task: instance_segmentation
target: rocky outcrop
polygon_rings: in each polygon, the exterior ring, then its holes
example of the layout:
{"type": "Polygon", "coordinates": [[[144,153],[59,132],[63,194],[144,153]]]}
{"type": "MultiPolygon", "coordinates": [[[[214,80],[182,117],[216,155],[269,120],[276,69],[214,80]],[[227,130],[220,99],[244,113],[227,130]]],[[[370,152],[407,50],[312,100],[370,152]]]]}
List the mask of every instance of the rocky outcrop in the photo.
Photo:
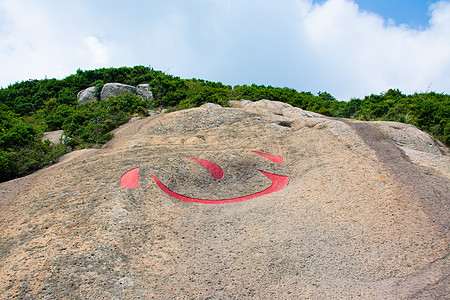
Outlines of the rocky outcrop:
{"type": "Polygon", "coordinates": [[[45,132],[42,138],[42,140],[49,140],[51,143],[56,144],[63,142],[66,138],[64,134],[63,130],[57,130],[55,131],[45,132]]]}
{"type": "Polygon", "coordinates": [[[143,99],[148,100],[152,99],[153,97],[153,95],[150,89],[150,85],[148,84],[139,84],[136,88],[136,94],[143,99]]]}
{"type": "Polygon", "coordinates": [[[247,100],[234,101],[230,101],[230,107],[237,108],[241,108],[250,111],[258,113],[277,115],[292,118],[305,118],[303,117],[312,118],[321,118],[325,116],[313,112],[307,111],[302,109],[283,102],[267,100],[268,99],[263,99],[255,102],[247,100]]]}
{"type": "Polygon", "coordinates": [[[350,299],[448,299],[450,263],[450,191],[449,156],[438,143],[414,127],[397,123],[371,122],[331,118],[292,107],[284,103],[265,100],[256,102],[242,101],[232,103],[233,109],[207,103],[202,107],[137,119],[117,129],[113,138],[103,148],[72,152],[55,164],[32,175],[0,184],[0,299],[10,299],[154,299],[350,299]],[[234,201],[212,205],[200,201],[225,201],[234,201]],[[222,169],[224,177],[218,176],[217,169],[222,169]],[[184,202],[191,199],[201,202],[184,202]]]}
{"type": "MultiPolygon", "coordinates": [[[[153,95],[150,89],[150,84],[141,84],[136,87],[129,85],[118,83],[107,83],[102,87],[100,94],[100,100],[106,100],[111,96],[115,97],[127,93],[131,93],[137,95],[143,99],[148,100],[153,99],[153,95]]],[[[77,94],[77,101],[81,104],[91,101],[98,100],[97,96],[99,91],[97,87],[93,86],[85,89],[81,91],[77,94]]]]}
{"type": "Polygon", "coordinates": [[[80,104],[86,103],[86,102],[98,100],[97,96],[98,94],[98,89],[96,86],[92,86],[80,91],[77,95],[77,99],[80,104]]]}
{"type": "Polygon", "coordinates": [[[100,98],[101,100],[105,100],[109,98],[111,96],[118,96],[123,94],[128,93],[136,94],[136,87],[124,84],[118,83],[108,83],[104,85],[100,94],[100,98]]]}

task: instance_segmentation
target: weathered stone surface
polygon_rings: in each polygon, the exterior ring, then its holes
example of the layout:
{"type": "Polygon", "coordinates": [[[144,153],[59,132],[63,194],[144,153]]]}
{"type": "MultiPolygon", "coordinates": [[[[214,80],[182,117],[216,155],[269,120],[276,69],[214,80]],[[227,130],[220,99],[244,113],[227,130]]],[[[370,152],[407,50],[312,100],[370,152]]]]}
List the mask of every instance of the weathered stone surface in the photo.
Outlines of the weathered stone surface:
{"type": "Polygon", "coordinates": [[[127,93],[131,93],[136,94],[136,87],[131,86],[129,85],[118,83],[108,83],[103,86],[100,96],[101,101],[102,100],[106,100],[111,96],[118,96],[127,93]]]}
{"type": "Polygon", "coordinates": [[[212,103],[206,103],[200,106],[200,107],[204,108],[208,108],[212,109],[219,108],[219,109],[223,107],[222,106],[218,104],[212,103]]]}
{"type": "Polygon", "coordinates": [[[148,114],[149,116],[153,116],[159,114],[160,112],[153,110],[148,110],[148,114]]]}
{"type": "Polygon", "coordinates": [[[48,140],[51,142],[55,144],[57,144],[64,140],[64,134],[63,130],[56,130],[58,131],[45,132],[42,138],[42,140],[48,140]]]}
{"type": "Polygon", "coordinates": [[[268,113],[287,117],[295,119],[296,118],[302,118],[306,117],[311,118],[321,118],[325,116],[316,113],[307,111],[300,109],[302,108],[294,107],[289,104],[277,101],[273,101],[265,99],[255,102],[247,100],[234,101],[230,101],[230,107],[235,108],[241,108],[250,111],[264,113],[268,113]]]}
{"type": "Polygon", "coordinates": [[[153,99],[153,95],[150,89],[150,85],[148,84],[139,84],[136,88],[136,94],[142,98],[146,100],[148,100],[153,99]]]}
{"type": "Polygon", "coordinates": [[[397,124],[328,118],[281,104],[263,101],[251,103],[235,103],[237,108],[223,108],[213,105],[137,119],[116,130],[114,138],[101,149],[77,151],[66,155],[59,163],[26,177],[0,184],[0,298],[9,299],[106,299],[300,299],[445,299],[448,295],[450,228],[450,178],[448,174],[450,159],[446,151],[436,151],[437,143],[413,128],[397,124]],[[177,193],[202,199],[227,199],[257,193],[269,187],[271,181],[258,170],[289,177],[288,185],[280,191],[239,203],[212,205],[182,202],[166,194],[153,179],[152,174],[177,193]],[[218,181],[203,167],[189,158],[205,159],[222,167],[225,175],[218,181]],[[128,190],[120,185],[122,174],[138,167],[139,187],[128,190]],[[283,157],[283,162],[275,163],[252,152],[257,151],[283,157]],[[410,159],[407,152],[412,150],[417,160],[410,159]]]}
{"type": "Polygon", "coordinates": [[[436,169],[435,165],[445,165],[445,160],[449,157],[450,153],[449,149],[443,144],[428,134],[420,130],[413,125],[396,122],[388,122],[380,121],[378,122],[373,122],[374,126],[380,130],[393,144],[404,152],[414,163],[427,167],[433,168],[444,176],[450,177],[450,167],[436,169]]]}
{"type": "Polygon", "coordinates": [[[448,155],[449,153],[447,148],[432,137],[428,134],[420,130],[416,127],[409,124],[405,124],[397,122],[378,122],[372,123],[379,129],[395,144],[400,147],[404,148],[408,148],[412,150],[416,150],[427,153],[438,155],[444,151],[448,155]]]}
{"type": "Polygon", "coordinates": [[[252,103],[252,101],[241,99],[243,100],[235,101],[230,101],[229,103],[230,107],[235,108],[242,108],[246,105],[250,103],[252,103]]]}
{"type": "MultiPolygon", "coordinates": [[[[116,96],[128,93],[136,94],[140,97],[147,100],[153,99],[153,95],[150,89],[150,84],[141,84],[136,87],[124,84],[118,83],[106,83],[100,93],[100,99],[103,100],[107,99],[111,96],[116,96]]],[[[84,103],[88,101],[98,100],[96,96],[98,91],[96,87],[91,87],[86,89],[79,92],[77,96],[79,103],[84,103]]]]}
{"type": "Polygon", "coordinates": [[[80,91],[77,95],[77,99],[80,104],[82,104],[91,101],[98,100],[98,98],[96,96],[96,95],[98,91],[97,87],[93,86],[80,91]]]}

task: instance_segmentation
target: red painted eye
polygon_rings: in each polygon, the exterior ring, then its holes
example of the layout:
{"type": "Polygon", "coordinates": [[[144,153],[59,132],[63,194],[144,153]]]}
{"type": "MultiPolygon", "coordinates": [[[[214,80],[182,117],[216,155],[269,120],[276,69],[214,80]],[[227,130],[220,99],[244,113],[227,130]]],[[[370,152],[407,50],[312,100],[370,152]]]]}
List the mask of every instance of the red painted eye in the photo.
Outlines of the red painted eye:
{"type": "Polygon", "coordinates": [[[125,188],[128,188],[133,189],[139,187],[139,177],[138,175],[139,167],[130,170],[123,174],[120,180],[120,185],[125,188]]]}
{"type": "Polygon", "coordinates": [[[224,172],[222,168],[218,165],[210,161],[199,159],[189,158],[189,159],[198,163],[207,169],[216,180],[219,180],[223,178],[224,176],[224,172]]]}
{"type": "Polygon", "coordinates": [[[252,152],[257,154],[261,156],[266,158],[275,163],[283,163],[284,161],[283,157],[279,156],[274,156],[269,154],[263,153],[256,151],[252,151],[252,152]]]}

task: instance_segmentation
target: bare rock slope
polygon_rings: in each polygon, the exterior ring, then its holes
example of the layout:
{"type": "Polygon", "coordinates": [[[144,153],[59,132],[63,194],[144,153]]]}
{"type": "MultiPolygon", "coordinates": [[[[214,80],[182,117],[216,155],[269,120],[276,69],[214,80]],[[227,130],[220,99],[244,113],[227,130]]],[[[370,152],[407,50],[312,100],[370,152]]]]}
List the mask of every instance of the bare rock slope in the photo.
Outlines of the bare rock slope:
{"type": "Polygon", "coordinates": [[[27,177],[0,184],[0,298],[35,299],[336,299],[349,298],[378,299],[442,299],[449,296],[450,161],[447,148],[416,128],[399,123],[358,121],[331,119],[277,102],[263,100],[231,102],[231,109],[209,104],[204,107],[153,116],[128,123],[115,132],[115,137],[102,149],[70,153],[56,164],[27,177]],[[223,178],[213,178],[206,168],[190,157],[216,163],[223,171],[223,178]],[[258,194],[278,184],[258,170],[289,178],[289,183],[270,193],[258,194]],[[177,200],[175,195],[183,195],[183,199],[238,200],[216,205],[177,200]],[[122,175],[135,168],[132,184],[139,176],[139,186],[134,188],[121,181],[122,175]],[[257,152],[276,156],[276,160],[268,159],[257,152]],[[158,185],[155,178],[165,185],[167,190],[158,185]],[[256,194],[252,199],[241,198],[256,194]]]}

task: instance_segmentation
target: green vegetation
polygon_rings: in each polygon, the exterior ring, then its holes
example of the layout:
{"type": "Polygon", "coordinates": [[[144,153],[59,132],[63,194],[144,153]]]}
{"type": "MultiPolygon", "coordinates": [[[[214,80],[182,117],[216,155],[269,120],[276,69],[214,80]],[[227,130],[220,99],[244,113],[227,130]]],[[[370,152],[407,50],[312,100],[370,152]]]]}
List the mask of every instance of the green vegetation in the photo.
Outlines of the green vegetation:
{"type": "Polygon", "coordinates": [[[41,127],[35,124],[26,117],[19,117],[13,113],[3,109],[0,113],[1,117],[0,122],[0,181],[3,181],[27,174],[37,170],[49,164],[60,156],[69,151],[69,148],[63,144],[53,145],[48,140],[44,141],[41,140],[42,133],[39,128],[41,127]]]}
{"type": "Polygon", "coordinates": [[[357,99],[353,99],[341,106],[344,109],[340,112],[340,116],[347,118],[353,118],[363,120],[373,120],[394,121],[411,124],[428,133],[441,141],[448,146],[450,145],[450,95],[438,94],[433,92],[408,95],[404,95],[397,89],[392,89],[380,95],[376,95],[366,96],[363,100],[357,99]]]}
{"type": "Polygon", "coordinates": [[[338,101],[328,92],[319,92],[317,96],[309,92],[299,92],[293,89],[254,85],[230,86],[198,79],[184,79],[142,66],[132,67],[110,68],[86,71],[79,70],[73,75],[61,80],[33,80],[17,83],[0,90],[0,182],[22,176],[50,164],[63,154],[71,150],[89,147],[100,147],[112,137],[111,131],[127,121],[134,115],[146,116],[149,109],[163,109],[176,110],[196,107],[208,102],[217,103],[226,107],[229,101],[242,99],[253,100],[267,99],[284,102],[303,109],[320,113],[328,116],[350,118],[365,120],[380,120],[397,121],[412,124],[429,133],[446,144],[450,145],[450,95],[429,93],[405,95],[398,90],[391,89],[385,93],[367,96],[363,99],[352,99],[348,102],[338,101]],[[144,100],[132,94],[127,94],[101,101],[94,101],[83,104],[77,103],[77,92],[91,86],[101,87],[108,82],[117,82],[135,86],[142,83],[149,83],[154,96],[154,100],[144,100]],[[63,129],[67,138],[57,145],[42,140],[43,132],[63,129]]]}

